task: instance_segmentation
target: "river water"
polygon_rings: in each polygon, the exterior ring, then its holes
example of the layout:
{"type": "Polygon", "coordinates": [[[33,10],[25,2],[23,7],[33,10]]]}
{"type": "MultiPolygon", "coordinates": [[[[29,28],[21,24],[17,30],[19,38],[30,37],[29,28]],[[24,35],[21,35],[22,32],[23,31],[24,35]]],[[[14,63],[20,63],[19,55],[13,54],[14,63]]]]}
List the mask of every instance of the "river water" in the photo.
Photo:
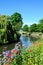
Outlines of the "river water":
{"type": "Polygon", "coordinates": [[[23,34],[20,38],[20,42],[18,43],[13,43],[8,45],[4,45],[0,46],[0,53],[1,55],[4,50],[7,51],[8,49],[8,51],[13,49],[17,47],[18,48],[16,45],[19,45],[17,46],[22,45],[22,47],[26,48],[27,47],[31,45],[32,45],[32,43],[29,36],[23,36],[23,34]]]}
{"type": "Polygon", "coordinates": [[[32,45],[31,38],[29,36],[25,36],[25,34],[23,37],[23,34],[20,38],[21,44],[22,42],[22,47],[26,48],[31,45],[32,45]]]}

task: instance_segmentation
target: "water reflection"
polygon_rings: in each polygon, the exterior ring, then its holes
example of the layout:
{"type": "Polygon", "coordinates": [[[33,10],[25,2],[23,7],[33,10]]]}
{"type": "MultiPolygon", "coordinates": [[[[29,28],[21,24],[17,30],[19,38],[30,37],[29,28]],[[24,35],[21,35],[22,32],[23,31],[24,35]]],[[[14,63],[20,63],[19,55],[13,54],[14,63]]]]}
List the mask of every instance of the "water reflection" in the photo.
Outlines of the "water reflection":
{"type": "Polygon", "coordinates": [[[31,43],[30,38],[29,36],[23,36],[23,34],[20,38],[21,42],[22,42],[22,46],[26,48],[27,47],[31,45],[32,45],[32,41],[31,43]]]}

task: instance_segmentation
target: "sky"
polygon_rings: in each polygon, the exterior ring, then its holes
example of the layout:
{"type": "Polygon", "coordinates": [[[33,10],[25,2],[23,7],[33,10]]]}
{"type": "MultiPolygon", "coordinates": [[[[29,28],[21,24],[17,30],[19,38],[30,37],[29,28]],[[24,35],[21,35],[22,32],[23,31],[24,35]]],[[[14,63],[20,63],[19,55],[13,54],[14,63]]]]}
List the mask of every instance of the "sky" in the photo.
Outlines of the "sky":
{"type": "Polygon", "coordinates": [[[43,18],[43,0],[0,0],[0,15],[5,14],[6,15],[10,15],[10,17],[13,13],[17,12],[21,14],[22,16],[24,25],[27,24],[29,25],[27,26],[29,26],[34,23],[39,23],[39,20],[43,18]]]}

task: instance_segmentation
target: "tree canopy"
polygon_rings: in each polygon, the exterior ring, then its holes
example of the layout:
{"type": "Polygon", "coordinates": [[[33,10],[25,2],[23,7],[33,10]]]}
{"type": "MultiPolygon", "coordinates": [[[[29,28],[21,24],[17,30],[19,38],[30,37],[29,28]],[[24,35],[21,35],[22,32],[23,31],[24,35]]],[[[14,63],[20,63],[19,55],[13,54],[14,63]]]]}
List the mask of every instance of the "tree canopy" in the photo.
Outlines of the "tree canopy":
{"type": "Polygon", "coordinates": [[[37,30],[37,24],[32,24],[30,27],[30,31],[32,32],[36,32],[37,30]]]}
{"type": "Polygon", "coordinates": [[[38,21],[40,22],[38,23],[43,24],[43,18],[38,21]]]}
{"type": "Polygon", "coordinates": [[[30,31],[33,32],[43,32],[43,19],[40,19],[38,24],[34,24],[30,25],[30,31]]]}
{"type": "Polygon", "coordinates": [[[29,31],[29,29],[28,25],[24,25],[22,29],[24,31],[29,31]]]}
{"type": "Polygon", "coordinates": [[[11,14],[11,19],[13,27],[14,30],[15,28],[18,32],[21,28],[23,23],[22,21],[22,17],[21,14],[16,12],[16,14],[15,12],[12,16],[11,14]]]}
{"type": "Polygon", "coordinates": [[[16,12],[15,14],[14,12],[14,14],[10,16],[4,15],[0,15],[0,43],[15,42],[18,41],[20,37],[20,34],[17,32],[21,29],[23,22],[22,23],[22,18],[21,14],[16,12]]]}

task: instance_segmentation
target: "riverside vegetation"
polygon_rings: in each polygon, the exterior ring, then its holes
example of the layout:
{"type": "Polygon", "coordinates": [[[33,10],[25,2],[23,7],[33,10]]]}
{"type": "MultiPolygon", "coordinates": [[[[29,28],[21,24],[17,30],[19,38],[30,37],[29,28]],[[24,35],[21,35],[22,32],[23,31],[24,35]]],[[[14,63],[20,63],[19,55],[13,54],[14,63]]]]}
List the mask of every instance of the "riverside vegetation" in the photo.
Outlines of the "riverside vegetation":
{"type": "Polygon", "coordinates": [[[22,23],[22,18],[21,14],[20,14],[16,12],[15,14],[14,12],[14,14],[10,16],[4,15],[0,15],[0,44],[12,43],[15,42],[19,41],[20,35],[18,31],[19,31],[22,26],[23,22],[22,23]]]}
{"type": "MultiPolygon", "coordinates": [[[[25,49],[26,48],[21,48],[20,46],[19,51],[19,53],[16,49],[11,52],[8,53],[7,57],[4,57],[5,61],[4,59],[3,62],[4,64],[2,65],[43,65],[43,38],[39,39],[37,43],[33,43],[31,47],[30,45],[29,47],[25,49]]],[[[7,52],[6,51],[6,53],[7,53],[7,52]]],[[[0,59],[1,59],[1,58],[0,57],[0,59]]]]}
{"type": "Polygon", "coordinates": [[[43,39],[39,39],[41,40],[38,40],[37,44],[33,44],[33,45],[26,49],[22,48],[24,49],[20,49],[20,51],[16,57],[14,57],[14,58],[11,65],[43,65],[43,39]]]}
{"type": "MultiPolygon", "coordinates": [[[[38,39],[37,43],[33,43],[32,46],[28,47],[27,49],[23,48],[22,47],[16,57],[14,57],[14,58],[11,65],[43,65],[43,37],[40,37],[40,39],[38,39]]],[[[30,32],[32,35],[33,31],[34,33],[37,32],[37,34],[42,35],[43,33],[43,20],[42,18],[39,22],[39,24],[32,24],[29,28],[28,25],[26,25],[21,29],[27,33],[28,32],[30,32]]]]}
{"type": "MultiPolygon", "coordinates": [[[[12,52],[8,52],[8,56],[7,53],[6,51],[6,53],[7,57],[4,56],[3,60],[0,55],[0,60],[2,65],[43,65],[43,38],[40,38],[37,43],[33,43],[32,46],[30,46],[27,48],[26,49],[22,47],[23,48],[20,47],[18,52],[15,48],[12,52]],[[1,62],[1,60],[2,60],[2,61],[1,62]]],[[[20,14],[16,12],[17,13],[12,14],[14,15],[8,16],[4,15],[0,15],[0,44],[5,44],[10,43],[8,44],[19,41],[20,35],[19,31],[21,28],[23,23],[22,20],[21,14],[20,14]]],[[[39,23],[40,24],[32,24],[29,28],[28,25],[25,25],[24,28],[21,29],[24,31],[26,31],[26,34],[28,32],[33,33],[31,32],[41,32],[42,35],[43,31],[43,19],[41,19],[39,23]]],[[[38,33],[38,34],[39,34],[40,33],[38,33]]]]}

